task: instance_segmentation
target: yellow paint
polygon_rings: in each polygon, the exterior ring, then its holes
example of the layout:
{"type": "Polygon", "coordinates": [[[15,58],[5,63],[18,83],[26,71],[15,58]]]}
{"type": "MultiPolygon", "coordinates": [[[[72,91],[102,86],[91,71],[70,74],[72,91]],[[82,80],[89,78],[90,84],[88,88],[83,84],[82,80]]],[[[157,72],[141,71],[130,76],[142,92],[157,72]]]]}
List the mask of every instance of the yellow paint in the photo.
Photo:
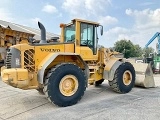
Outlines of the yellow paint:
{"type": "Polygon", "coordinates": [[[100,74],[97,72],[93,73],[95,74],[91,74],[90,78],[94,79],[94,81],[97,81],[102,79],[103,78],[103,74],[102,73],[100,74]]]}
{"type": "Polygon", "coordinates": [[[106,61],[104,70],[109,71],[110,71],[110,70],[115,63],[115,62],[119,60],[120,59],[114,58],[109,59],[111,60],[106,61]]]}
{"type": "Polygon", "coordinates": [[[7,68],[4,66],[2,66],[1,68],[1,72],[2,71],[7,68]]]}
{"type": "Polygon", "coordinates": [[[15,87],[24,88],[28,86],[28,81],[29,83],[28,78],[28,71],[26,69],[16,68],[17,69],[13,68],[11,69],[4,69],[1,74],[1,75],[3,82],[4,82],[10,85],[15,87]],[[18,84],[18,81],[25,81],[26,84],[23,83],[25,82],[20,82],[23,84],[18,84]]]}
{"type": "Polygon", "coordinates": [[[77,45],[75,49],[75,53],[79,54],[80,56],[81,48],[81,47],[77,45]]]}
{"type": "Polygon", "coordinates": [[[123,83],[127,86],[128,84],[129,86],[132,81],[132,73],[128,70],[126,70],[123,74],[123,83]]]}
{"type": "Polygon", "coordinates": [[[27,69],[17,68],[16,69],[14,68],[10,69],[3,69],[2,73],[1,71],[1,75],[3,82],[4,82],[14,87],[21,88],[21,89],[25,89],[38,88],[38,84],[37,77],[34,76],[36,75],[32,73],[28,73],[28,70],[27,69]],[[35,78],[37,79],[32,79],[35,78]]]}
{"type": "Polygon", "coordinates": [[[76,77],[72,75],[67,75],[63,77],[60,82],[59,87],[60,92],[65,96],[71,96],[77,92],[78,86],[79,86],[78,81],[76,77]]]}
{"type": "Polygon", "coordinates": [[[80,55],[83,59],[85,61],[97,60],[98,59],[98,55],[93,55],[93,54],[92,50],[88,47],[85,47],[81,46],[80,49],[80,55]]]}
{"type": "Polygon", "coordinates": [[[91,82],[97,81],[103,79],[103,67],[99,66],[89,66],[89,69],[92,69],[92,72],[90,74],[90,78],[88,78],[92,81],[91,82]]]}
{"type": "Polygon", "coordinates": [[[76,37],[75,35],[76,41],[76,45],[77,47],[80,46],[80,23],[82,23],[77,21],[75,22],[76,28],[76,37]]]}
{"type": "MultiPolygon", "coordinates": [[[[70,63],[77,64],[79,67],[84,68],[84,67],[80,60],[79,60],[78,56],[72,55],[59,55],[53,60],[55,61],[52,61],[48,67],[47,66],[47,70],[49,68],[51,68],[56,65],[64,62],[68,63],[69,62],[70,63]]],[[[52,58],[50,57],[54,55],[54,53],[49,53],[51,54],[47,55],[37,67],[37,70],[40,70],[44,64],[48,61],[48,59],[52,58]]]]}
{"type": "Polygon", "coordinates": [[[64,29],[65,25],[61,26],[60,24],[61,31],[60,42],[63,43],[64,41],[64,29]]]}
{"type": "Polygon", "coordinates": [[[5,46],[5,42],[4,41],[2,38],[0,38],[1,42],[0,40],[0,46],[3,47],[5,46]]]}
{"type": "Polygon", "coordinates": [[[35,73],[31,72],[33,73],[28,73],[29,83],[28,89],[37,89],[40,84],[38,82],[37,77],[37,73],[35,73]]]}
{"type": "Polygon", "coordinates": [[[109,71],[115,63],[115,62],[120,60],[120,58],[117,58],[113,55],[116,54],[120,54],[117,52],[111,52],[110,49],[104,48],[100,48],[98,52],[98,62],[99,60],[98,64],[101,65],[105,65],[104,71],[105,70],[109,71]]]}
{"type": "Polygon", "coordinates": [[[51,55],[52,57],[54,53],[51,53],[47,55],[42,59],[41,60],[40,62],[39,59],[37,60],[36,65],[37,70],[40,70],[43,66],[48,60],[50,57],[51,59],[51,55]]]}
{"type": "Polygon", "coordinates": [[[12,46],[12,44],[10,43],[6,43],[7,46],[12,46]]]}
{"type": "Polygon", "coordinates": [[[51,55],[57,52],[55,51],[56,52],[52,52],[53,48],[55,50],[59,50],[59,52],[64,52],[64,48],[65,50],[64,45],[65,44],[59,44],[57,45],[51,45],[39,46],[35,46],[35,66],[39,66],[39,64],[43,61],[47,59],[49,59],[49,57],[51,57],[49,54],[51,53],[51,55]],[[48,54],[49,56],[48,58],[48,54]]]}
{"type": "Polygon", "coordinates": [[[74,43],[72,44],[65,44],[64,47],[64,51],[67,52],[74,53],[74,43]]]}
{"type": "Polygon", "coordinates": [[[28,40],[26,39],[22,39],[24,40],[20,41],[20,45],[21,44],[27,43],[28,45],[28,40]]]}
{"type": "Polygon", "coordinates": [[[88,23],[92,24],[99,25],[99,24],[100,23],[91,21],[79,19],[74,19],[71,21],[83,22],[84,23],[88,23]]]}
{"type": "Polygon", "coordinates": [[[20,69],[18,68],[16,69],[17,73],[17,79],[19,80],[23,80],[21,81],[26,80],[28,79],[28,71],[25,69],[20,69]]]}

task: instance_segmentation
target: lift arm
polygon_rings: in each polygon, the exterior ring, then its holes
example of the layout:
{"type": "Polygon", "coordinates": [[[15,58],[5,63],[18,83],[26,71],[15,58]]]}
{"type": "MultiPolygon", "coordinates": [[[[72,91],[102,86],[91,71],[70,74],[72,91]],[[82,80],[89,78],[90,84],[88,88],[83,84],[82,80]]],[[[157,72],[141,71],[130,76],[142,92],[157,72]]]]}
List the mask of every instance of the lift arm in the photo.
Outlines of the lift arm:
{"type": "MultiPolygon", "coordinates": [[[[160,33],[158,31],[148,42],[145,46],[146,49],[155,39],[156,38],[158,38],[158,46],[160,43],[160,33]]],[[[159,46],[158,49],[160,50],[159,46]]]]}

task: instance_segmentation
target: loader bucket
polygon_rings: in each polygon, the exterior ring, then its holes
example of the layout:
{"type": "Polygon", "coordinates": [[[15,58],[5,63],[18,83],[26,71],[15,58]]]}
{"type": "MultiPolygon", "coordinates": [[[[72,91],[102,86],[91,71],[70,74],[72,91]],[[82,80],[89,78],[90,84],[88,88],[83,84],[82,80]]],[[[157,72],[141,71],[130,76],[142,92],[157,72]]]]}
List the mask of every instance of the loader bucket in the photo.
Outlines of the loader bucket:
{"type": "Polygon", "coordinates": [[[151,67],[151,65],[147,63],[132,63],[133,67],[134,66],[136,74],[135,86],[138,86],[148,88],[155,87],[155,83],[152,70],[151,67]]]}

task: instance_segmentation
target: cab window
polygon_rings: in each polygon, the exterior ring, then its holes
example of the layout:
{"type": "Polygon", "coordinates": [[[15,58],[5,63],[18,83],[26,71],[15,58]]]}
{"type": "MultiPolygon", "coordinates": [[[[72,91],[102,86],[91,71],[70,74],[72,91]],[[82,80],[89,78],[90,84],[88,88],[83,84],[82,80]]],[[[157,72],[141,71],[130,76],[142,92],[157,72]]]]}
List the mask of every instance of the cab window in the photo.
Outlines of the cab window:
{"type": "Polygon", "coordinates": [[[65,41],[66,42],[70,42],[75,41],[75,24],[71,24],[71,25],[65,27],[65,31],[64,35],[65,39],[64,37],[65,41]]]}
{"type": "Polygon", "coordinates": [[[93,54],[97,54],[95,52],[95,46],[94,48],[95,44],[95,26],[91,24],[81,23],[81,43],[80,41],[82,47],[83,46],[88,46],[93,52],[93,54]]]}

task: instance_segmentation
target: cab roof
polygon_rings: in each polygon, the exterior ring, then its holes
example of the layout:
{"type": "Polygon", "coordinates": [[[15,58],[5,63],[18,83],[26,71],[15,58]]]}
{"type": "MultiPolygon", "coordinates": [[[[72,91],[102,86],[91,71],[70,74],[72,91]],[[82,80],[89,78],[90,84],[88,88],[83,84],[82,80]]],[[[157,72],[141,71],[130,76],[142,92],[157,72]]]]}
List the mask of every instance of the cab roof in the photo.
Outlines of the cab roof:
{"type": "Polygon", "coordinates": [[[78,19],[77,18],[72,20],[74,22],[75,21],[88,23],[97,25],[101,25],[97,22],[89,21],[88,20],[78,19]]]}

